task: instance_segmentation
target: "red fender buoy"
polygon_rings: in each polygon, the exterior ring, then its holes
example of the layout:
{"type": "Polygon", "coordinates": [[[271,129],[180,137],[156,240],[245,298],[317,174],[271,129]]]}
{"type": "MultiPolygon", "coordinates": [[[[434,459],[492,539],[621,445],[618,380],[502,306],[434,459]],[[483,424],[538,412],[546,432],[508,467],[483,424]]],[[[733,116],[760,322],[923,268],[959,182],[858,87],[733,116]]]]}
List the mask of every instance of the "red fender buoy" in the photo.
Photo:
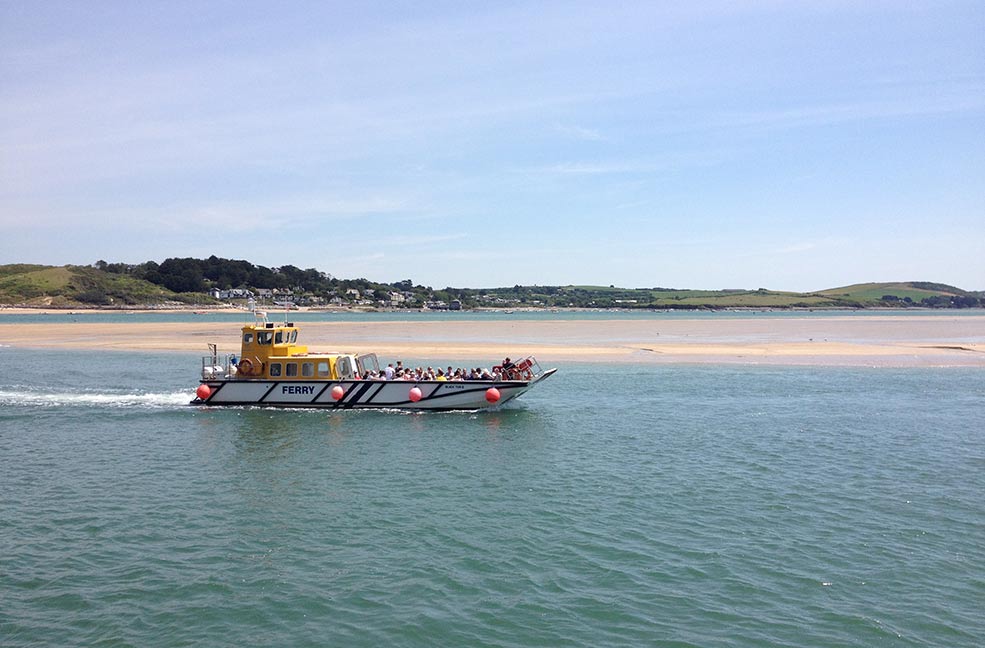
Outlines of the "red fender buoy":
{"type": "Polygon", "coordinates": [[[205,384],[200,384],[196,391],[196,395],[199,399],[203,401],[207,400],[210,396],[212,392],[211,388],[205,384]]]}
{"type": "Polygon", "coordinates": [[[340,386],[337,385],[332,388],[331,393],[332,398],[336,401],[341,400],[345,394],[345,390],[340,386]]]}
{"type": "Polygon", "coordinates": [[[420,401],[423,396],[421,389],[417,387],[412,387],[414,388],[410,389],[408,396],[411,402],[416,402],[420,401]]]}
{"type": "Polygon", "coordinates": [[[490,403],[495,403],[499,401],[501,397],[501,395],[498,389],[494,387],[491,387],[486,390],[485,395],[486,400],[490,403]]]}

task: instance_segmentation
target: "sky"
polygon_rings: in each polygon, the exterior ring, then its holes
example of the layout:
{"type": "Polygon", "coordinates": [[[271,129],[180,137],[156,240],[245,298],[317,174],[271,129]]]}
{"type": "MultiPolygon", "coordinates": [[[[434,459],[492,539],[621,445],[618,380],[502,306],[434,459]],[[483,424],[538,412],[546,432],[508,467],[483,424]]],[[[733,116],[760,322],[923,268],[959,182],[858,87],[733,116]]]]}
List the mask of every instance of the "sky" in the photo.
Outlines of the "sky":
{"type": "Polygon", "coordinates": [[[85,264],[216,256],[270,266],[313,267],[337,277],[473,288],[527,284],[811,291],[867,281],[932,281],[985,290],[985,3],[938,1],[545,2],[391,1],[76,2],[0,0],[0,263],[85,264]]]}

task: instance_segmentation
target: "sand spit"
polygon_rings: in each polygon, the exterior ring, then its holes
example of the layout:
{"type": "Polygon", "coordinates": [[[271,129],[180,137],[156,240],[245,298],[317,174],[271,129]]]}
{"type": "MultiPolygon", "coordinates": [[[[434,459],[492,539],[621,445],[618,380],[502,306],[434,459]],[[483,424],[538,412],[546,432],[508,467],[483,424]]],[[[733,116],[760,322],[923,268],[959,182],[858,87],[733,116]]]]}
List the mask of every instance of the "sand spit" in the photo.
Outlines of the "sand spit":
{"type": "MultiPolygon", "coordinates": [[[[400,358],[497,361],[504,356],[534,355],[546,365],[568,362],[631,363],[714,363],[867,366],[985,366],[985,315],[828,317],[643,320],[532,320],[432,322],[307,322],[302,325],[303,342],[313,350],[375,352],[382,358],[400,358]]],[[[217,342],[222,353],[238,351],[238,326],[225,322],[144,323],[4,323],[0,317],[0,344],[19,347],[196,352],[205,352],[207,342],[217,342]]]]}

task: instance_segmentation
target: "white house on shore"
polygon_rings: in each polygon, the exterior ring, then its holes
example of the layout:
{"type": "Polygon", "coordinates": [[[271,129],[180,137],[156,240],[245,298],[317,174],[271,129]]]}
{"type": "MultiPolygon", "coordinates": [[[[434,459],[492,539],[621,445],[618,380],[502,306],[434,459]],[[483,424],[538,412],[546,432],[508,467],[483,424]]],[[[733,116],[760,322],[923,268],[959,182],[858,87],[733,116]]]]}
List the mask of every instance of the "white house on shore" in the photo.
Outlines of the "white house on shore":
{"type": "Polygon", "coordinates": [[[210,294],[213,298],[221,300],[234,299],[246,299],[255,297],[255,295],[249,290],[241,288],[236,288],[234,289],[225,290],[217,289],[211,289],[210,294]]]}

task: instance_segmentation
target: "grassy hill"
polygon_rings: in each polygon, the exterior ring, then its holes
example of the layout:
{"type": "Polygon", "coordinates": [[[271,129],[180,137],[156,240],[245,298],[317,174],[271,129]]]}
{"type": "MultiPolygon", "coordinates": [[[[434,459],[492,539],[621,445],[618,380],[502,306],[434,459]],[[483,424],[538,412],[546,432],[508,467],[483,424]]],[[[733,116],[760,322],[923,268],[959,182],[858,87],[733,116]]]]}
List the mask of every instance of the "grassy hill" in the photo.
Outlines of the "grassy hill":
{"type": "Polygon", "coordinates": [[[721,290],[717,291],[653,288],[628,289],[611,286],[576,285],[557,287],[542,286],[503,288],[481,291],[487,295],[497,297],[507,304],[557,307],[572,306],[606,308],[709,309],[744,308],[855,308],[928,306],[935,307],[965,307],[982,305],[981,295],[945,285],[925,282],[906,282],[902,283],[866,283],[809,293],[773,291],[761,288],[756,290],[721,290]]]}
{"type": "Polygon", "coordinates": [[[837,299],[844,299],[862,302],[875,302],[882,301],[885,296],[893,296],[901,300],[909,298],[914,302],[919,302],[925,298],[935,296],[968,296],[968,292],[952,286],[922,282],[905,282],[901,283],[872,283],[858,284],[821,291],[817,294],[837,299]]]}
{"type": "Polygon", "coordinates": [[[941,306],[953,298],[981,297],[976,294],[949,285],[924,282],[897,282],[893,283],[865,283],[809,293],[774,291],[765,289],[749,290],[725,290],[713,291],[662,289],[663,288],[629,290],[611,287],[570,286],[565,289],[572,293],[593,294],[598,302],[605,302],[605,306],[644,306],[662,308],[850,308],[921,305],[927,299],[935,300],[934,305],[941,306]]]}
{"type": "Polygon", "coordinates": [[[213,303],[211,297],[200,294],[178,294],[146,281],[123,275],[104,272],[91,267],[77,266],[56,267],[24,264],[0,266],[0,304],[34,307],[75,308],[83,307],[155,305],[165,303],[213,303]]]}

